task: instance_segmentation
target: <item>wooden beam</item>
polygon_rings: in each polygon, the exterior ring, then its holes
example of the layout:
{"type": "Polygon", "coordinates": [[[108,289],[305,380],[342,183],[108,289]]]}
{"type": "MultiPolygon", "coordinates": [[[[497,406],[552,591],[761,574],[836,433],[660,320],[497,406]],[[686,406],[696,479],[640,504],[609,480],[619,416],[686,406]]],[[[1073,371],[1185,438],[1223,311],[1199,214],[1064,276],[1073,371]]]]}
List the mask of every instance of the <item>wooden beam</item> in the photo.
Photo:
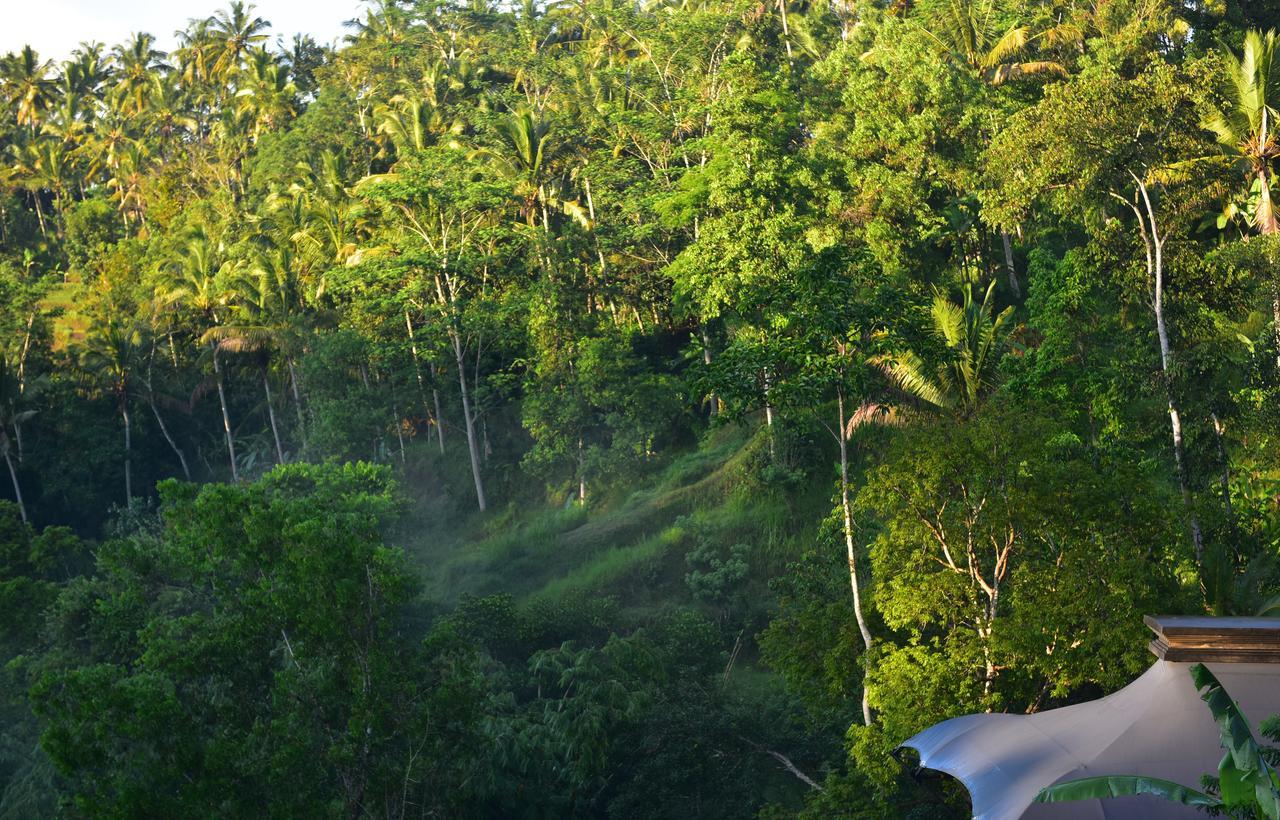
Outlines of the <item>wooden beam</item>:
{"type": "Polygon", "coordinates": [[[1144,622],[1157,635],[1148,647],[1160,659],[1175,662],[1261,663],[1280,663],[1280,618],[1178,616],[1149,616],[1144,616],[1144,622]]]}

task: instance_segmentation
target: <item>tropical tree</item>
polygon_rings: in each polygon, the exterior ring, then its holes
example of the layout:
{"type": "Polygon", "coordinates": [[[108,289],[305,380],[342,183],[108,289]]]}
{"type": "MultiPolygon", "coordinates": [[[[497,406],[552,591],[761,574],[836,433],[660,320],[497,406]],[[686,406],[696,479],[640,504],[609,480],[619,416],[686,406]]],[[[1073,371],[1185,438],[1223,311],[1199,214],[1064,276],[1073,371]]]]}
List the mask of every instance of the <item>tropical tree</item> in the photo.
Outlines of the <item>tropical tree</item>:
{"type": "Polygon", "coordinates": [[[1059,63],[1049,60],[1019,60],[1034,39],[1027,25],[1001,25],[1009,18],[1001,0],[947,0],[930,21],[929,33],[941,47],[955,56],[957,60],[995,86],[1022,76],[1042,74],[1065,75],[1067,70],[1059,63]]]}
{"type": "MultiPolygon", "coordinates": [[[[1273,197],[1274,162],[1280,155],[1280,144],[1275,137],[1277,110],[1280,106],[1280,76],[1275,61],[1279,41],[1275,31],[1262,32],[1251,30],[1245,33],[1242,49],[1239,53],[1224,43],[1220,44],[1222,94],[1227,102],[1225,109],[1211,108],[1202,121],[1202,126],[1213,133],[1221,155],[1216,159],[1235,167],[1243,178],[1244,185],[1239,195],[1226,205],[1219,221],[1222,226],[1242,211],[1245,222],[1258,233],[1267,236],[1280,233],[1280,220],[1273,197]]],[[[1273,280],[1271,284],[1273,329],[1278,363],[1280,363],[1280,289],[1273,280]]]]}
{"type": "Polygon", "coordinates": [[[132,428],[129,405],[132,386],[140,360],[142,339],[139,328],[113,314],[105,320],[93,326],[86,337],[82,360],[84,370],[101,383],[114,400],[123,424],[124,434],[124,462],[125,494],[127,506],[132,508],[134,499],[132,476],[133,459],[132,452],[132,428]]]}
{"type": "Polygon", "coordinates": [[[19,379],[12,364],[6,356],[0,353],[0,453],[3,457],[9,474],[21,518],[24,523],[29,522],[18,476],[12,455],[13,440],[8,431],[15,428],[35,415],[35,411],[31,409],[22,409],[23,393],[19,379]]]}
{"type": "Polygon", "coordinates": [[[169,68],[164,62],[165,53],[155,48],[155,38],[147,33],[140,32],[132,35],[130,39],[113,50],[113,59],[118,76],[116,86],[120,95],[129,101],[127,112],[130,116],[138,116],[145,110],[152,85],[156,77],[169,68]]]}
{"type": "Polygon", "coordinates": [[[235,275],[226,283],[225,298],[231,312],[225,323],[211,327],[202,339],[217,344],[218,349],[233,353],[247,353],[256,358],[261,375],[265,404],[276,452],[277,462],[284,463],[286,459],[275,411],[275,403],[271,389],[271,367],[273,354],[285,347],[292,329],[288,322],[288,299],[291,290],[286,279],[289,274],[289,258],[286,251],[282,257],[265,254],[253,267],[252,272],[235,275]]]}
{"type": "Polygon", "coordinates": [[[225,84],[240,70],[243,60],[253,46],[266,40],[268,36],[264,31],[270,27],[270,22],[253,14],[256,7],[251,3],[247,4],[241,0],[233,0],[226,9],[220,10],[208,19],[206,36],[214,45],[210,71],[225,84]]]}
{"type": "Polygon", "coordinates": [[[963,417],[972,414],[995,385],[997,367],[1007,345],[1013,307],[1007,307],[993,318],[995,281],[986,287],[981,303],[974,298],[974,282],[965,282],[961,304],[957,304],[941,293],[936,294],[930,311],[931,333],[945,348],[939,363],[931,367],[921,355],[907,349],[883,360],[889,374],[903,390],[939,410],[963,417]]]}
{"type": "Polygon", "coordinates": [[[44,112],[51,107],[56,97],[57,82],[51,75],[53,62],[40,60],[38,54],[28,44],[17,55],[7,54],[0,62],[0,87],[6,102],[14,112],[17,124],[28,128],[32,135],[36,132],[43,119],[44,112]]]}
{"type": "Polygon", "coordinates": [[[197,229],[190,237],[181,251],[176,263],[163,272],[160,288],[165,302],[183,306],[197,314],[205,324],[205,333],[201,338],[208,346],[207,350],[214,372],[232,481],[239,479],[233,431],[227,403],[223,369],[216,340],[207,336],[208,332],[220,326],[228,312],[228,294],[225,284],[227,279],[233,272],[233,264],[221,259],[221,251],[216,242],[202,229],[197,229]]]}

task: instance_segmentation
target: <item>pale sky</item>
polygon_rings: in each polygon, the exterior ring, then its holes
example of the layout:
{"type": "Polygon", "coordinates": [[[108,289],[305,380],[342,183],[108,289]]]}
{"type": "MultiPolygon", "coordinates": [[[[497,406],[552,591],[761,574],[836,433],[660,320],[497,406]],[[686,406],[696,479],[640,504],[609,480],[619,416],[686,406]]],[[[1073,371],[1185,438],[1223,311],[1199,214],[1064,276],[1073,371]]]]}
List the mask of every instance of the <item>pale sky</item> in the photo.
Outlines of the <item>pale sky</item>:
{"type": "MultiPolygon", "coordinates": [[[[225,0],[0,0],[0,54],[18,51],[27,43],[39,52],[41,59],[64,60],[81,41],[97,39],[110,47],[122,42],[134,31],[145,31],[155,35],[160,50],[169,51],[175,47],[174,31],[185,26],[189,19],[206,17],[230,4],[225,0]]],[[[321,44],[332,43],[347,32],[342,22],[363,15],[364,3],[360,0],[255,0],[255,14],[271,22],[270,41],[274,42],[278,34],[288,42],[294,33],[309,33],[321,44]]]]}

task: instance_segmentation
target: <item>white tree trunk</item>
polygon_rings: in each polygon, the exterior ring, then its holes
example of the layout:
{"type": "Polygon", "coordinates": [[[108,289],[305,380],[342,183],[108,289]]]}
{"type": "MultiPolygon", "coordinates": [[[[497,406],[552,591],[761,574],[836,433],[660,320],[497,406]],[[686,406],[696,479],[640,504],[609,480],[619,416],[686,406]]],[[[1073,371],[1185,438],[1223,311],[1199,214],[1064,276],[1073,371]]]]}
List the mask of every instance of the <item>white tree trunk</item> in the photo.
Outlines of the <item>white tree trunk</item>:
{"type": "Polygon", "coordinates": [[[124,462],[126,501],[127,508],[132,509],[133,501],[131,443],[131,426],[127,403],[127,398],[122,398],[120,408],[124,429],[124,438],[125,458],[124,462]]]}
{"type": "Polygon", "coordinates": [[[16,470],[9,452],[6,447],[3,452],[5,461],[8,469],[15,495],[15,499],[19,509],[20,517],[23,523],[28,523],[28,518],[16,470]]]}
{"type": "MultiPolygon", "coordinates": [[[[1164,282],[1163,259],[1163,239],[1160,235],[1153,207],[1145,184],[1134,175],[1145,211],[1147,227],[1143,232],[1144,247],[1147,251],[1148,268],[1154,281],[1153,308],[1155,315],[1163,376],[1175,456],[1175,467],[1182,500],[1187,516],[1196,564],[1201,576],[1201,587],[1204,591],[1203,566],[1203,536],[1190,493],[1180,414],[1176,405],[1171,377],[1172,355],[1164,312],[1163,291],[1164,282]]],[[[1144,216],[1135,206],[1141,225],[1144,216]]]]}
{"type": "Polygon", "coordinates": [[[232,481],[237,483],[239,479],[232,429],[226,399],[222,373],[218,357],[217,346],[213,345],[213,361],[217,391],[219,396],[220,406],[224,430],[225,440],[228,452],[232,481]]]}
{"type": "Polygon", "coordinates": [[[837,435],[840,457],[840,483],[843,526],[855,618],[861,635],[864,647],[864,665],[861,706],[865,725],[871,725],[871,719],[867,688],[870,658],[873,641],[862,607],[860,585],[857,570],[857,555],[849,489],[847,423],[843,391],[838,392],[838,423],[837,435]]]}
{"type": "Polygon", "coordinates": [[[1020,283],[1017,277],[1015,266],[1011,239],[1009,233],[1002,228],[1000,232],[1002,242],[1004,258],[1009,285],[1012,294],[1015,299],[1021,298],[1022,293],[1020,283]]]}
{"type": "Polygon", "coordinates": [[[285,459],[273,405],[273,400],[269,384],[269,378],[267,373],[264,369],[263,376],[263,382],[266,405],[278,459],[278,463],[285,464],[285,459]]]}
{"type": "Polygon", "coordinates": [[[171,435],[159,411],[154,399],[154,395],[149,393],[149,403],[163,436],[179,460],[183,471],[184,477],[187,481],[191,481],[191,474],[184,454],[171,435]]]}
{"type": "Polygon", "coordinates": [[[465,360],[464,351],[460,335],[456,329],[450,329],[450,338],[454,349],[459,378],[462,405],[471,466],[479,510],[483,512],[488,508],[482,480],[479,449],[476,434],[469,390],[465,373],[465,360]]]}

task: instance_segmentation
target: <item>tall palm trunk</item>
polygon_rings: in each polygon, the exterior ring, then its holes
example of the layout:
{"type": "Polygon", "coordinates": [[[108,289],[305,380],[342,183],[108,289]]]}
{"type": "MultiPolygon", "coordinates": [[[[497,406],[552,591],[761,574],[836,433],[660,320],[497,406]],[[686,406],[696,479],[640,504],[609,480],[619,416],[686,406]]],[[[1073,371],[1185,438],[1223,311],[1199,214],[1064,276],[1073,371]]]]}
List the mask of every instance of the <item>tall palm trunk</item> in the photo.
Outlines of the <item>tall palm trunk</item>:
{"type": "Polygon", "coordinates": [[[126,395],[122,394],[120,398],[120,411],[124,428],[124,441],[125,455],[124,464],[126,503],[127,508],[132,509],[133,505],[132,466],[131,424],[126,395]]]}
{"type": "Polygon", "coordinates": [[[456,328],[451,328],[449,332],[456,359],[469,455],[479,510],[483,512],[488,508],[482,480],[479,449],[466,374],[464,351],[460,334],[456,328]]]}
{"type": "Polygon", "coordinates": [[[1020,283],[1017,277],[1013,253],[1011,238],[1007,230],[1001,229],[1000,233],[1005,265],[1011,294],[1016,299],[1020,299],[1022,294],[1020,283]]]}
{"type": "Polygon", "coordinates": [[[11,480],[15,495],[15,499],[19,509],[20,517],[23,523],[28,523],[28,518],[20,485],[17,473],[8,449],[6,446],[3,451],[4,457],[11,480]]]}
{"type": "Polygon", "coordinates": [[[410,348],[414,366],[414,371],[418,387],[419,397],[424,410],[429,418],[432,416],[431,409],[427,402],[425,380],[422,372],[418,348],[412,322],[407,307],[404,311],[405,323],[410,344],[410,348]]]}
{"type": "Polygon", "coordinates": [[[436,368],[433,362],[430,367],[433,382],[433,386],[431,390],[432,394],[435,412],[435,423],[439,448],[441,454],[445,453],[444,424],[441,402],[438,388],[434,387],[436,376],[436,368]]]}
{"type": "Polygon", "coordinates": [[[263,377],[263,382],[266,405],[271,429],[277,454],[278,463],[285,464],[285,458],[282,446],[276,418],[274,411],[273,399],[270,388],[269,381],[269,375],[264,368],[263,377]]]}
{"type": "Polygon", "coordinates": [[[857,570],[857,554],[850,497],[850,488],[848,464],[848,424],[843,389],[837,392],[838,418],[838,428],[835,432],[839,446],[840,462],[840,483],[843,526],[855,618],[862,638],[864,649],[864,663],[861,705],[864,725],[871,725],[871,716],[867,688],[870,657],[873,641],[862,607],[860,585],[857,570]]]}
{"type": "Polygon", "coordinates": [[[289,372],[291,390],[299,425],[298,432],[304,451],[307,439],[306,432],[306,425],[303,408],[303,404],[294,362],[292,356],[288,356],[286,361],[289,372]]]}
{"type": "Polygon", "coordinates": [[[216,385],[219,398],[225,438],[230,464],[232,481],[238,483],[239,479],[232,429],[226,400],[223,376],[218,357],[217,345],[211,344],[216,385]]]}
{"type": "MultiPolygon", "coordinates": [[[[1271,283],[1271,294],[1273,321],[1273,341],[1275,348],[1277,369],[1280,370],[1280,285],[1273,276],[1271,283]]],[[[1276,219],[1272,211],[1268,209],[1269,218],[1261,222],[1259,228],[1261,234],[1274,236],[1280,233],[1280,223],[1276,219]]],[[[1262,194],[1269,202],[1270,193],[1264,170],[1257,175],[1262,185],[1262,194]]],[[[1270,247],[1267,253],[1270,257],[1270,247]]]]}
{"type": "Polygon", "coordinates": [[[185,455],[172,436],[158,409],[153,394],[149,392],[148,401],[163,437],[171,448],[179,460],[185,480],[191,481],[191,473],[185,455]]]}

